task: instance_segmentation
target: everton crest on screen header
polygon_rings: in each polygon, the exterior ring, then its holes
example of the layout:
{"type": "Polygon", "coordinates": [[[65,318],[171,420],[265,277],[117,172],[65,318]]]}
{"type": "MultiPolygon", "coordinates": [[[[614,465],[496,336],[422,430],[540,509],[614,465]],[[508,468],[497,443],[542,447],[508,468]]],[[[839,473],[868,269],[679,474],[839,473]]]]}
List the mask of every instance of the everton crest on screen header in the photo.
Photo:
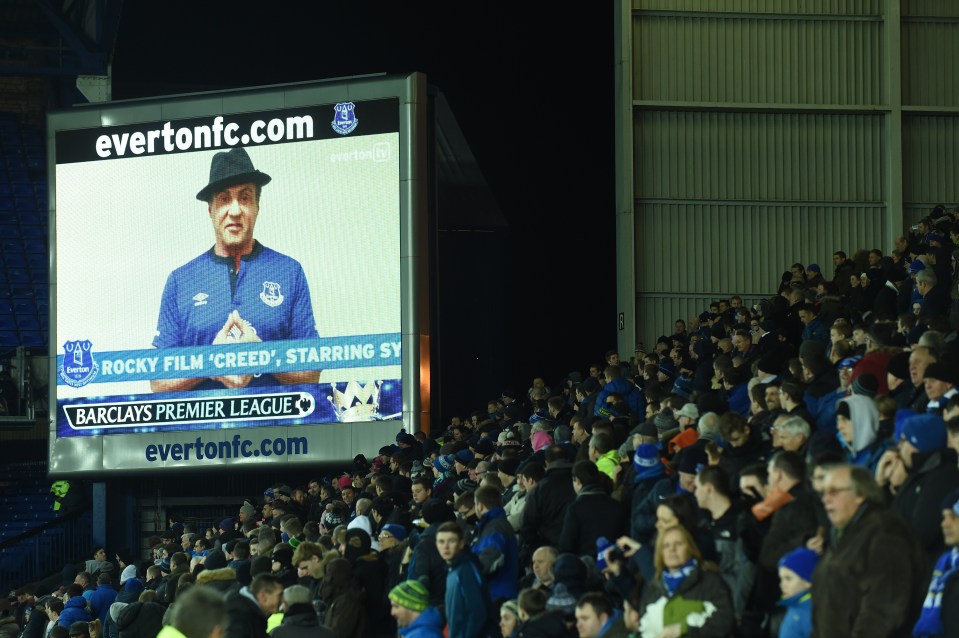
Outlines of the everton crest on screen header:
{"type": "Polygon", "coordinates": [[[97,375],[99,371],[99,365],[95,362],[92,351],[92,343],[88,340],[77,340],[75,341],[67,341],[64,345],[64,354],[63,362],[58,371],[61,378],[66,384],[77,388],[89,384],[97,375]]]}

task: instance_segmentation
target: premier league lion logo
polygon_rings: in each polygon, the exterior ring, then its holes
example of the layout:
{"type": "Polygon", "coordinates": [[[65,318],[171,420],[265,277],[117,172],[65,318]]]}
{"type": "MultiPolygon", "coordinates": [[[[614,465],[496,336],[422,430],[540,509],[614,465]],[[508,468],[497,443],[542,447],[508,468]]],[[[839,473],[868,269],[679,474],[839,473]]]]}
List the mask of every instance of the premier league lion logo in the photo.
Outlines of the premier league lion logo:
{"type": "Polygon", "coordinates": [[[335,115],[331,125],[335,132],[342,135],[346,135],[352,132],[358,126],[358,119],[355,115],[354,111],[355,107],[354,103],[350,102],[348,103],[339,103],[334,106],[335,115]]]}
{"type": "Polygon", "coordinates": [[[88,384],[98,375],[99,367],[95,361],[92,352],[92,343],[88,340],[78,340],[74,341],[67,341],[64,345],[64,354],[63,361],[58,371],[60,378],[68,385],[79,388],[88,384]]]}

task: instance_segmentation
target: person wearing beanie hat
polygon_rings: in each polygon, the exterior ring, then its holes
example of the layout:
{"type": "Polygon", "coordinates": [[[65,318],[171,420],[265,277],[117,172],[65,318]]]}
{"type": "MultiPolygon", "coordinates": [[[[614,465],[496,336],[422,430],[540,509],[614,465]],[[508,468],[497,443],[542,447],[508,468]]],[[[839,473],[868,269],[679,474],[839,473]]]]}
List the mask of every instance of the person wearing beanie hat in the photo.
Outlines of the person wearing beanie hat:
{"type": "Polygon", "coordinates": [[[880,485],[887,485],[896,493],[889,508],[903,517],[913,529],[930,562],[941,553],[943,546],[942,530],[939,524],[940,506],[945,496],[959,487],[959,471],[956,452],[946,447],[946,426],[941,416],[930,414],[919,414],[903,419],[897,427],[898,452],[890,451],[879,465],[876,476],[880,485]]]}
{"type": "Polygon", "coordinates": [[[928,400],[926,407],[927,412],[941,415],[948,400],[959,392],[956,387],[956,383],[959,376],[953,366],[941,361],[936,361],[929,364],[924,371],[923,380],[924,389],[928,400]]]}
{"type": "Polygon", "coordinates": [[[780,636],[794,638],[807,638],[812,635],[812,598],[811,591],[813,574],[820,555],[808,548],[798,548],[783,556],[778,563],[779,580],[782,597],[778,604],[786,608],[779,634],[780,636]]]}
{"type": "Polygon", "coordinates": [[[251,521],[255,520],[256,516],[256,509],[252,505],[248,504],[244,504],[239,510],[238,519],[241,524],[251,521]]]}
{"type": "Polygon", "coordinates": [[[888,362],[886,380],[889,391],[888,396],[896,401],[897,406],[899,409],[908,407],[914,389],[910,381],[909,364],[910,352],[904,351],[893,356],[888,362]]]}
{"type": "Polygon", "coordinates": [[[400,636],[404,638],[442,638],[445,621],[437,608],[428,605],[429,592],[423,584],[415,580],[408,580],[397,585],[390,590],[388,596],[391,606],[391,614],[396,621],[400,636]]]}
{"type": "Polygon", "coordinates": [[[638,445],[633,456],[634,477],[630,519],[628,525],[630,537],[642,543],[652,542],[656,532],[656,510],[659,502],[675,490],[674,482],[667,476],[665,467],[660,457],[661,452],[659,444],[643,443],[638,445]]]}
{"type": "Polygon", "coordinates": [[[863,396],[870,398],[874,398],[878,391],[878,381],[874,375],[867,373],[857,377],[853,382],[850,389],[852,394],[863,396]]]}
{"type": "Polygon", "coordinates": [[[940,524],[944,537],[945,551],[937,558],[928,587],[922,610],[913,631],[912,636],[952,636],[959,635],[959,489],[950,493],[940,504],[940,524]]]}

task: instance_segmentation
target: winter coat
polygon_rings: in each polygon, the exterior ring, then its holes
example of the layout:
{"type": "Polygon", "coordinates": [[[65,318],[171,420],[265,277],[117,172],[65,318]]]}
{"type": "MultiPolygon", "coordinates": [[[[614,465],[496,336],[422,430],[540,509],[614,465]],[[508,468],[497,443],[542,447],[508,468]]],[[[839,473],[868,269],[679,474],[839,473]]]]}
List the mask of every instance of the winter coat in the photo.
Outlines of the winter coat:
{"type": "Polygon", "coordinates": [[[719,574],[705,569],[700,564],[686,578],[673,595],[669,596],[661,578],[652,580],[644,588],[640,606],[641,613],[640,630],[643,635],[658,635],[664,627],[678,623],[682,624],[684,637],[694,635],[698,638],[723,638],[732,634],[736,623],[733,603],[727,585],[719,574]]]}
{"type": "Polygon", "coordinates": [[[223,568],[208,570],[204,570],[199,573],[196,578],[196,584],[209,586],[221,592],[227,592],[231,587],[237,583],[236,570],[228,566],[223,568]]]}
{"type": "Polygon", "coordinates": [[[675,487],[672,481],[664,475],[656,478],[642,479],[635,483],[632,498],[632,504],[630,514],[630,536],[644,544],[651,543],[655,536],[656,509],[661,501],[674,491],[675,487]]]}
{"type": "Polygon", "coordinates": [[[802,482],[790,488],[789,494],[795,499],[783,506],[772,515],[770,528],[763,540],[760,558],[761,565],[765,570],[775,573],[778,568],[778,562],[783,555],[799,547],[804,547],[807,540],[816,534],[818,527],[816,515],[816,494],[802,482]]]}
{"type": "Polygon", "coordinates": [[[959,471],[956,452],[950,448],[927,453],[916,453],[912,460],[914,467],[898,490],[892,502],[890,509],[900,515],[911,527],[927,557],[927,565],[931,566],[935,560],[945,549],[941,526],[942,504],[946,497],[959,486],[959,471]]]}
{"type": "Polygon", "coordinates": [[[559,553],[570,553],[580,556],[585,555],[596,556],[596,538],[605,537],[612,542],[626,532],[625,524],[626,512],[624,504],[614,499],[597,486],[589,486],[583,488],[567,509],[558,546],[559,553]]]}
{"type": "Polygon", "coordinates": [[[815,420],[816,429],[831,432],[836,431],[836,418],[835,413],[837,400],[841,397],[835,392],[841,385],[836,369],[828,369],[813,379],[806,389],[803,396],[804,402],[810,414],[815,420]]]}
{"type": "Polygon", "coordinates": [[[918,616],[928,583],[925,573],[924,558],[908,525],[895,514],[877,505],[864,503],[841,533],[834,529],[832,545],[821,558],[814,574],[812,583],[814,635],[820,638],[874,638],[882,636],[908,636],[918,616]]]}
{"type": "Polygon", "coordinates": [[[14,616],[7,616],[5,617],[0,617],[0,638],[16,638],[20,633],[20,629],[14,616]]]}
{"type": "Polygon", "coordinates": [[[269,634],[271,638],[335,638],[333,631],[321,625],[311,604],[297,604],[291,606],[285,613],[281,625],[273,629],[269,634]]]}
{"type": "Polygon", "coordinates": [[[447,565],[437,551],[435,541],[437,525],[430,525],[421,533],[412,553],[411,559],[408,567],[408,579],[420,581],[429,591],[429,606],[438,608],[444,604],[446,587],[447,565]]]}
{"type": "Polygon", "coordinates": [[[518,628],[517,638],[574,638],[579,635],[575,630],[571,631],[567,629],[561,612],[557,611],[544,611],[530,618],[518,628]]]}
{"type": "Polygon", "coordinates": [[[509,523],[502,507],[496,507],[485,513],[479,521],[476,535],[470,548],[479,560],[492,599],[514,599],[518,595],[519,553],[516,535],[509,523]]]}
{"type": "Polygon", "coordinates": [[[49,622],[49,618],[36,606],[34,606],[29,619],[21,634],[21,638],[44,638],[45,631],[46,627],[49,622]]]}
{"type": "Polygon", "coordinates": [[[226,638],[267,638],[267,619],[259,604],[248,596],[249,589],[245,587],[239,591],[226,596],[226,603],[228,618],[228,623],[226,633],[226,638]]]}
{"type": "Polygon", "coordinates": [[[399,633],[402,638],[442,638],[445,622],[439,611],[433,607],[428,607],[410,625],[399,629],[399,633]]]}
{"type": "Polygon", "coordinates": [[[756,575],[756,565],[746,556],[743,534],[746,517],[752,515],[743,511],[737,503],[733,502],[728,510],[718,519],[709,521],[709,527],[719,560],[720,573],[729,588],[737,614],[741,614],[745,608],[753,587],[756,575]]]}
{"type": "Polygon", "coordinates": [[[475,557],[469,552],[460,551],[450,564],[447,579],[445,602],[445,611],[449,629],[447,638],[479,638],[485,635],[492,610],[487,607],[488,596],[484,589],[484,583],[475,557]]]}
{"type": "Polygon", "coordinates": [[[152,602],[143,603],[139,602],[134,602],[125,607],[118,615],[116,622],[120,638],[153,638],[160,631],[165,610],[163,606],[158,603],[152,602]]]}
{"type": "Polygon", "coordinates": [[[778,603],[786,609],[778,634],[778,638],[809,638],[812,634],[812,596],[808,590],[782,600],[778,603]]]}
{"type": "Polygon", "coordinates": [[[534,548],[544,544],[555,547],[558,545],[566,509],[575,497],[571,477],[571,463],[558,461],[546,469],[545,477],[538,482],[527,497],[527,503],[525,507],[521,534],[524,544],[534,548]]]}
{"type": "Polygon", "coordinates": [[[347,559],[335,559],[328,564],[320,589],[322,599],[328,603],[324,618],[324,625],[332,629],[337,638],[366,638],[367,617],[364,610],[365,596],[353,577],[353,567],[347,559]]]}
{"type": "Polygon", "coordinates": [[[92,616],[87,611],[87,600],[81,596],[77,596],[69,599],[64,605],[64,608],[59,617],[57,624],[69,630],[71,624],[78,621],[89,622],[93,620],[92,616]]]}
{"type": "Polygon", "coordinates": [[[619,377],[606,384],[599,392],[594,404],[593,413],[594,416],[601,416],[601,410],[606,407],[606,400],[610,394],[616,393],[622,395],[625,401],[629,407],[630,413],[636,416],[637,420],[641,420],[645,415],[645,411],[646,403],[643,394],[636,385],[624,378],[619,377]]]}
{"type": "Polygon", "coordinates": [[[117,597],[117,592],[111,585],[105,584],[100,584],[91,596],[90,601],[90,606],[96,616],[101,622],[101,624],[105,624],[109,609],[117,597]]]}

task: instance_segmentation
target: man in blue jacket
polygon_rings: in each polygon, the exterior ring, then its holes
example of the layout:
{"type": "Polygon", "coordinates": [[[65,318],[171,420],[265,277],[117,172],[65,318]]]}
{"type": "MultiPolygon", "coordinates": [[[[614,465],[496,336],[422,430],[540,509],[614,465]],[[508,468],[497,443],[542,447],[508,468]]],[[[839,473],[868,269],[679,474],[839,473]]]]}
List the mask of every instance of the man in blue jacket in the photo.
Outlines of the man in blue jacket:
{"type": "Polygon", "coordinates": [[[490,597],[494,602],[514,599],[518,594],[518,544],[515,532],[508,521],[502,505],[502,496],[496,488],[487,485],[478,488],[474,494],[475,511],[479,519],[475,536],[471,548],[481,564],[482,573],[488,580],[490,597]]]}
{"type": "Polygon", "coordinates": [[[94,613],[100,620],[105,625],[110,607],[116,600],[118,593],[112,586],[112,580],[109,574],[99,574],[97,581],[97,588],[90,597],[89,602],[94,613]]]}
{"type": "Polygon", "coordinates": [[[606,383],[597,396],[594,406],[594,416],[609,416],[609,413],[603,413],[607,409],[606,402],[609,395],[615,393],[620,394],[629,407],[630,411],[641,423],[645,418],[645,398],[637,386],[622,376],[621,368],[617,365],[610,365],[604,370],[604,374],[606,383]]]}
{"type": "Polygon", "coordinates": [[[456,522],[446,522],[438,528],[436,536],[437,551],[448,566],[448,573],[446,586],[445,607],[449,638],[479,638],[486,634],[488,621],[491,617],[487,593],[484,589],[480,568],[473,554],[469,551],[464,551],[463,531],[456,522]]]}
{"type": "Polygon", "coordinates": [[[66,591],[64,607],[58,618],[57,624],[62,627],[69,630],[72,623],[80,621],[85,622],[91,622],[93,619],[87,611],[87,602],[83,595],[83,588],[79,585],[74,583],[68,586],[66,591]]]}

